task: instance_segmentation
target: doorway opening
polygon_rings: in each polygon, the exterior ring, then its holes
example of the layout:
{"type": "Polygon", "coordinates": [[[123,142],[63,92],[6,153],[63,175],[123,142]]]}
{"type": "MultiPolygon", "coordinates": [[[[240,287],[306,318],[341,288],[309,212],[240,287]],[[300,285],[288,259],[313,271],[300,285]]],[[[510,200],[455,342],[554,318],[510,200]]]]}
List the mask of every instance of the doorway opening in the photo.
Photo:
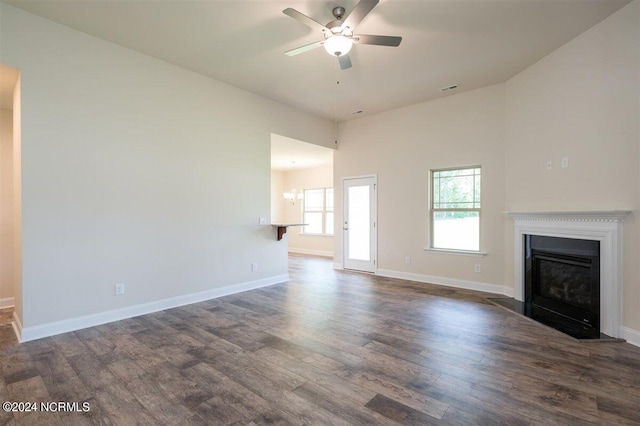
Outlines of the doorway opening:
{"type": "Polygon", "coordinates": [[[377,175],[344,178],[342,191],[343,199],[343,265],[345,269],[375,273],[377,264],[377,175]]]}
{"type": "Polygon", "coordinates": [[[286,241],[289,253],[313,255],[334,258],[334,237],[335,231],[333,177],[333,149],[271,133],[271,224],[305,224],[305,226],[291,226],[283,236],[286,241]]]}
{"type": "Polygon", "coordinates": [[[21,258],[21,112],[20,85],[20,73],[18,69],[0,64],[0,319],[3,323],[12,323],[19,339],[21,329],[20,322],[22,317],[21,258]]]}

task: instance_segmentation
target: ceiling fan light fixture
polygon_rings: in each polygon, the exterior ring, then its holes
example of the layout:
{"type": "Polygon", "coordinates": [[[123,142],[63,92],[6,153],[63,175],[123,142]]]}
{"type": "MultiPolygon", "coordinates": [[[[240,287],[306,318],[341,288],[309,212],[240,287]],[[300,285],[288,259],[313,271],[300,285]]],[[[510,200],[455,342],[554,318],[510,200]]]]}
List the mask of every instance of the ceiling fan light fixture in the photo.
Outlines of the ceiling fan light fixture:
{"type": "Polygon", "coordinates": [[[331,55],[335,56],[339,56],[346,55],[350,51],[353,44],[352,40],[346,36],[340,35],[332,35],[325,40],[324,45],[325,50],[331,55]]]}
{"type": "Polygon", "coordinates": [[[350,13],[345,17],[345,7],[337,6],[332,9],[333,16],[337,19],[324,25],[292,8],[283,9],[284,14],[298,21],[315,30],[320,30],[324,36],[324,39],[284,52],[289,56],[294,56],[322,46],[332,56],[337,57],[340,70],[345,70],[352,67],[351,59],[348,54],[352,48],[354,42],[361,44],[396,47],[400,45],[403,37],[376,35],[359,35],[354,32],[359,24],[381,0],[359,0],[350,13]]]}

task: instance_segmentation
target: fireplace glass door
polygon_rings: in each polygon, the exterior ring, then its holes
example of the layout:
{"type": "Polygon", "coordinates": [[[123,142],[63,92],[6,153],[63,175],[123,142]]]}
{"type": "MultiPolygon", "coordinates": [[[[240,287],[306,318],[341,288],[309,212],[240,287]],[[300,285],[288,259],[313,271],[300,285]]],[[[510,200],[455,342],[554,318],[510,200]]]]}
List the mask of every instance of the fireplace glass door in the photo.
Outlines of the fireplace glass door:
{"type": "Polygon", "coordinates": [[[599,242],[586,240],[528,235],[525,238],[525,261],[527,266],[525,280],[525,300],[533,307],[542,308],[567,319],[599,331],[600,289],[599,242]]]}

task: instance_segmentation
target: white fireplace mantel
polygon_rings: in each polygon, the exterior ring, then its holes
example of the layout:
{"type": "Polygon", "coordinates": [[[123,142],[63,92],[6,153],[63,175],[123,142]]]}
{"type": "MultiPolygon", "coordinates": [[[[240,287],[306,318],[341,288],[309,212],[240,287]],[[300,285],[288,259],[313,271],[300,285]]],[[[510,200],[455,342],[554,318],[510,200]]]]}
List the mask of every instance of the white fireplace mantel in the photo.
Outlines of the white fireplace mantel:
{"type": "Polygon", "coordinates": [[[631,210],[612,210],[610,211],[571,211],[549,212],[505,212],[514,219],[514,296],[516,300],[524,301],[524,235],[535,235],[600,241],[600,297],[601,301],[600,312],[600,331],[612,337],[622,337],[622,267],[622,225],[626,216],[630,214],[631,210]]]}

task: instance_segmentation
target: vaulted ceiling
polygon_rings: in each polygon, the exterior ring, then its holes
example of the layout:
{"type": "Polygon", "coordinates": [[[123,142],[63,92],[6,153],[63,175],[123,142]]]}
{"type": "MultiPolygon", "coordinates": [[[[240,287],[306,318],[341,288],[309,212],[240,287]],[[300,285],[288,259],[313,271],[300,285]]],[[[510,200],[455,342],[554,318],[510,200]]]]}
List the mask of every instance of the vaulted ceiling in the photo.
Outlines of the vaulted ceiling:
{"type": "Polygon", "coordinates": [[[266,97],[336,121],[343,121],[505,81],[628,3],[631,0],[382,0],[357,28],[357,33],[401,36],[403,40],[398,48],[363,45],[355,45],[351,54],[353,68],[341,72],[335,59],[321,48],[291,57],[284,55],[287,50],[322,39],[322,34],[283,14],[285,8],[292,7],[324,24],[334,19],[330,11],[337,5],[345,7],[348,15],[358,0],[323,1],[313,0],[210,0],[206,1],[84,0],[3,0],[10,4],[79,30],[266,97]],[[444,93],[437,89],[456,84],[458,90],[444,93]]]}

